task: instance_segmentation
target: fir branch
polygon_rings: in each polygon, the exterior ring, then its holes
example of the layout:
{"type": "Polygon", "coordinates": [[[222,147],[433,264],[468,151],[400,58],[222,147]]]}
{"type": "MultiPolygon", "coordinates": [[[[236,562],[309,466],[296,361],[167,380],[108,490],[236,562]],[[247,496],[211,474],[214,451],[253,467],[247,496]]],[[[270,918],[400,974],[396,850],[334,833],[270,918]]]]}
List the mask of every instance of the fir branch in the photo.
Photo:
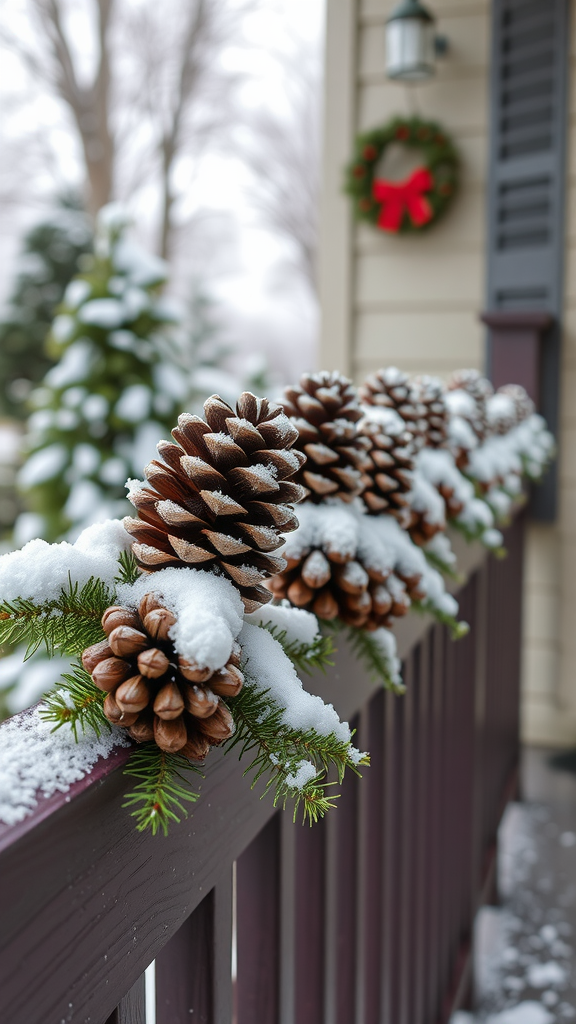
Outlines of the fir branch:
{"type": "Polygon", "coordinates": [[[71,667],[73,672],[64,674],[61,683],[47,694],[39,710],[40,715],[45,721],[54,722],[54,731],[66,724],[71,727],[77,742],[78,740],[78,727],[83,732],[92,728],[98,737],[104,728],[110,730],[110,724],[103,713],[103,705],[106,694],[95,686],[89,674],[79,662],[71,667]]]}
{"type": "Polygon", "coordinates": [[[136,819],[136,829],[141,832],[150,829],[155,836],[160,829],[166,836],[170,822],[179,823],[188,813],[184,802],[195,803],[200,795],[188,788],[189,781],[184,772],[192,772],[204,777],[198,767],[192,764],[181,754],[162,751],[154,742],[149,742],[137,748],[132,755],[123,773],[140,780],[132,792],[127,793],[123,806],[134,808],[130,815],[136,819]]]}
{"type": "Polygon", "coordinates": [[[311,645],[296,639],[288,642],[286,629],[280,629],[276,623],[268,622],[258,624],[268,631],[282,647],[285,653],[298,671],[303,671],[310,674],[317,669],[325,673],[327,667],[335,664],[331,658],[335,651],[332,638],[318,633],[311,645]]]}
{"type": "Polygon", "coordinates": [[[140,577],[141,571],[132,550],[120,552],[118,561],[119,565],[118,573],[115,579],[116,583],[121,584],[132,584],[140,577]]]}
{"type": "Polygon", "coordinates": [[[440,623],[446,626],[450,630],[451,639],[456,640],[461,639],[469,633],[470,627],[468,623],[462,620],[458,620],[453,616],[444,612],[432,605],[428,604],[424,601],[413,601],[411,607],[420,614],[430,614],[440,623]]]}
{"type": "Polygon", "coordinates": [[[354,654],[364,665],[370,675],[383,683],[384,688],[400,695],[406,692],[404,684],[395,680],[392,675],[389,658],[381,646],[369,631],[358,629],[341,624],[341,628],[345,630],[348,641],[354,654]]]}
{"type": "Polygon", "coordinates": [[[335,784],[325,781],[328,770],[334,766],[340,783],[347,767],[359,775],[359,765],[369,765],[368,754],[355,761],[350,743],[339,739],[333,733],[326,736],[320,735],[313,729],[302,731],[289,727],[282,721],[284,710],[269,695],[269,691],[263,691],[247,678],[238,696],[228,701],[236,726],[236,732],[226,746],[227,752],[238,746],[240,759],[246,753],[255,754],[244,774],[254,771],[253,787],[261,777],[267,777],[263,796],[274,790],[274,806],[280,805],[284,808],[288,799],[294,800],[294,821],[301,806],[303,811],[303,822],[315,823],[330,809],[334,807],[338,795],[329,795],[325,790],[335,784]],[[303,762],[311,763],[316,771],[316,775],[301,786],[296,785],[294,777],[303,762]]]}
{"type": "Polygon", "coordinates": [[[456,582],[460,583],[464,583],[464,576],[453,566],[446,563],[437,555],[434,552],[428,551],[425,547],[421,549],[426,558],[427,563],[446,577],[456,582]]]}
{"type": "Polygon", "coordinates": [[[11,602],[0,602],[0,644],[12,644],[27,643],[27,648],[24,660],[32,656],[43,644],[51,657],[57,649],[65,654],[77,654],[104,637],[100,622],[103,612],[113,601],[113,597],[104,581],[92,576],[80,589],[78,582],[73,584],[70,578],[68,588],[61,591],[59,598],[39,603],[29,599],[18,598],[11,602]]]}

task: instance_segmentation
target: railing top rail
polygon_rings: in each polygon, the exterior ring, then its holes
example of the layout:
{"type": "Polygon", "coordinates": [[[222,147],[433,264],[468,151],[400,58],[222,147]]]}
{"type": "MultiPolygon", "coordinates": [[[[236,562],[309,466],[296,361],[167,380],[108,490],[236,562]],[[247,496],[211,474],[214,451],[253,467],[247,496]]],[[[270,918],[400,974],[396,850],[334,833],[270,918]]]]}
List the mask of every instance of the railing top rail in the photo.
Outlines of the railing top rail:
{"type": "MultiPolygon", "coordinates": [[[[120,770],[130,752],[122,749],[101,762],[68,792],[40,801],[34,812],[18,825],[0,828],[0,992],[10,1022],[52,1021],[65,993],[76,1020],[90,1020],[96,1005],[99,1017],[111,1011],[175,931],[274,813],[271,799],[257,800],[237,758],[213,750],[199,801],[188,818],[164,837],[137,833],[123,803],[127,782],[120,770]],[[26,1016],[21,1016],[21,993],[26,992],[26,1016]],[[35,969],[32,976],[27,966],[33,952],[35,969]]],[[[334,704],[341,717],[350,720],[380,684],[369,677],[342,642],[333,669],[306,682],[310,689],[334,704]]],[[[431,618],[412,615],[398,623],[396,632],[400,657],[404,657],[428,630],[431,618]]],[[[488,555],[479,545],[466,546],[458,536],[452,538],[463,580],[482,564],[488,555]]]]}

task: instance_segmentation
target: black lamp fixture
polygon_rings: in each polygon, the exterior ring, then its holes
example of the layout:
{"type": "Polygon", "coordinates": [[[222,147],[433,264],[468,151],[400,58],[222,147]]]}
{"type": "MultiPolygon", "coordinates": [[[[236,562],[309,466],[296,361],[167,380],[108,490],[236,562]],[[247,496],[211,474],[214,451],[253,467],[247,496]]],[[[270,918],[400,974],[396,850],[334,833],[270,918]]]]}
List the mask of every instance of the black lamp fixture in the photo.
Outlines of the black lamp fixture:
{"type": "Polygon", "coordinates": [[[386,21],[386,73],[389,78],[407,82],[423,81],[435,75],[435,59],[447,51],[447,42],[445,38],[437,36],[435,30],[435,17],[417,0],[402,0],[386,21]]]}

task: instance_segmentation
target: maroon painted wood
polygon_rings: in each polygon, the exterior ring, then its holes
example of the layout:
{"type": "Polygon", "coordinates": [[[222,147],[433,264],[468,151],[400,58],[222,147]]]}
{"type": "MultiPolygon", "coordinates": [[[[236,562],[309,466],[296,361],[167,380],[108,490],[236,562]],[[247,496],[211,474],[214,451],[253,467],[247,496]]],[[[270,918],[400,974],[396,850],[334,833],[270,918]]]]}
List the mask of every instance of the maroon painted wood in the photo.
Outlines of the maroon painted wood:
{"type": "Polygon", "coordinates": [[[280,819],[277,813],[241,855],[237,861],[236,880],[237,958],[237,1024],[252,1024],[255,1020],[262,1024],[276,1024],[279,1012],[280,922],[280,819]]]}
{"type": "MultiPolygon", "coordinates": [[[[146,1024],[145,978],[142,974],[138,980],[121,1000],[118,1006],[107,1019],[106,1024],[146,1024]]],[[[69,1019],[74,1019],[73,1014],[69,1019]]]]}
{"type": "Polygon", "coordinates": [[[190,818],[166,838],[137,835],[122,804],[127,784],[120,771],[127,752],[118,751],[69,793],[46,800],[20,825],[0,832],[0,1020],[14,1024],[66,1020],[99,1024],[143,1024],[143,969],[156,957],[158,1024],[180,1024],[191,1019],[211,1024],[232,1022],[232,863],[237,860],[238,1024],[444,1024],[466,997],[470,978],[472,917],[494,874],[494,839],[505,802],[513,795],[517,768],[523,517],[519,517],[505,534],[509,555],[502,563],[470,552],[471,580],[459,593],[463,615],[473,625],[470,637],[453,645],[443,627],[412,619],[399,625],[398,634],[408,692],[403,699],[382,692],[360,667],[344,644],[328,677],[313,677],[310,685],[350,720],[357,714],[359,744],[371,750],[372,765],[360,783],[351,774],[345,782],[339,808],[320,827],[301,827],[253,792],[240,764],[216,751],[211,757],[201,799],[190,818]]]}
{"type": "Polygon", "coordinates": [[[490,329],[490,378],[496,388],[512,382],[523,385],[538,407],[540,398],[541,360],[541,349],[542,339],[553,323],[553,317],[548,313],[543,312],[499,311],[490,311],[482,314],[481,319],[490,329]]]}

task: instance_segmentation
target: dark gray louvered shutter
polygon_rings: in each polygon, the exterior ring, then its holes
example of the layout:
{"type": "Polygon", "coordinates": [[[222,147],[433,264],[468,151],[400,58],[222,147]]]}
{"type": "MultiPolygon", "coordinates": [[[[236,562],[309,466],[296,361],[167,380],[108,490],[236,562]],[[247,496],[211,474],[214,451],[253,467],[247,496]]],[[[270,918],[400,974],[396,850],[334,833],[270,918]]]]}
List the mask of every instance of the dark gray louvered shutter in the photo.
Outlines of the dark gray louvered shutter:
{"type": "MultiPolygon", "coordinates": [[[[491,126],[489,177],[488,310],[537,310],[552,313],[556,323],[543,342],[540,376],[540,409],[555,433],[558,426],[558,390],[563,284],[565,201],[565,160],[567,129],[567,90],[569,39],[569,0],[493,0],[491,126]]],[[[553,468],[533,497],[533,514],[539,519],[554,519],[556,508],[556,472],[553,468]]]]}

